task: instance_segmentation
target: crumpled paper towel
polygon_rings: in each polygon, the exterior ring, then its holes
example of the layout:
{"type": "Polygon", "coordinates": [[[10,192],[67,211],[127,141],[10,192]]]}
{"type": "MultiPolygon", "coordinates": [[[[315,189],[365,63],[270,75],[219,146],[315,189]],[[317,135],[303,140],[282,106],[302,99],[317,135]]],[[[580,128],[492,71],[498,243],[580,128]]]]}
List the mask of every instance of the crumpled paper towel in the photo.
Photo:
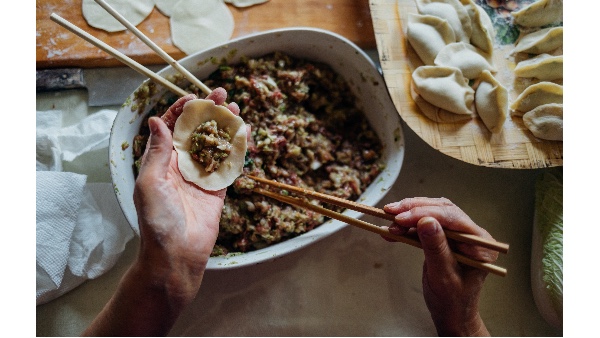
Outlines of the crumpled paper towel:
{"type": "MultiPolygon", "coordinates": [[[[43,304],[64,294],[89,279],[98,277],[113,267],[128,241],[133,237],[133,232],[122,213],[110,182],[88,183],[86,173],[63,172],[63,162],[69,162],[86,153],[107,148],[110,131],[116,112],[111,110],[102,110],[88,116],[75,125],[62,127],[63,112],[58,110],[37,111],[36,118],[36,305],[43,304]]],[[[89,163],[89,171],[94,171],[94,166],[101,166],[108,170],[107,159],[103,158],[94,163],[89,163]]]]}

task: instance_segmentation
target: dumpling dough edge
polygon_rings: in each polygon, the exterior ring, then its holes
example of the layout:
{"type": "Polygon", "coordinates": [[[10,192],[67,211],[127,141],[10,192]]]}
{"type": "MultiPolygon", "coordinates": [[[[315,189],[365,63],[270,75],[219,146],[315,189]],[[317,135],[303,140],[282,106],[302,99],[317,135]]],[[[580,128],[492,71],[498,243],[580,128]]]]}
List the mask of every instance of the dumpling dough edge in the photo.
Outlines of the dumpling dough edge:
{"type": "Polygon", "coordinates": [[[235,115],[225,107],[216,105],[210,100],[197,99],[186,102],[183,111],[176,122],[173,134],[173,143],[178,155],[178,166],[182,175],[186,180],[195,184],[204,189],[214,191],[229,187],[242,173],[247,147],[247,133],[245,123],[240,117],[235,115]],[[233,148],[229,156],[220,166],[217,170],[211,173],[206,172],[203,166],[192,158],[189,152],[191,148],[191,134],[200,124],[214,119],[220,128],[228,128],[231,136],[231,142],[233,148]]]}

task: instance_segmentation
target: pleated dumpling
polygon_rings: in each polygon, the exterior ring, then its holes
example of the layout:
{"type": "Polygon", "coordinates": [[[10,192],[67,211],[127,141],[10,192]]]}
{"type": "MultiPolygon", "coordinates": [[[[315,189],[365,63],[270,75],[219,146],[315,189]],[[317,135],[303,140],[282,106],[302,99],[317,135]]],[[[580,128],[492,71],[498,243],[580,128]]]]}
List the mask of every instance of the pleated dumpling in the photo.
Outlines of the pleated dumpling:
{"type": "Polygon", "coordinates": [[[524,78],[536,78],[543,81],[549,81],[563,78],[563,55],[554,56],[547,54],[541,54],[530,59],[519,62],[514,70],[516,76],[524,78]]]}
{"type": "Polygon", "coordinates": [[[472,32],[470,39],[470,43],[476,47],[477,47],[486,53],[491,54],[494,47],[495,31],[492,22],[490,18],[483,8],[474,3],[473,0],[460,0],[463,5],[464,5],[471,20],[472,32]]]}
{"type": "Polygon", "coordinates": [[[469,15],[463,5],[457,0],[415,0],[418,12],[423,15],[432,15],[447,20],[454,32],[457,41],[462,41],[468,43],[470,40],[472,29],[469,15]]]}
{"type": "Polygon", "coordinates": [[[442,66],[455,67],[461,70],[463,76],[469,79],[474,79],[480,76],[483,70],[487,70],[495,72],[496,70],[492,63],[492,56],[471,45],[463,42],[457,42],[445,46],[438,54],[433,63],[438,66],[442,66]]]}
{"type": "Polygon", "coordinates": [[[428,118],[435,122],[440,123],[455,123],[470,120],[476,116],[476,113],[468,114],[459,114],[453,113],[442,108],[436,106],[428,102],[415,91],[415,87],[414,83],[411,83],[411,97],[421,112],[428,118]]]}
{"type": "Polygon", "coordinates": [[[562,141],[563,139],[563,104],[550,103],[539,106],[528,112],[523,117],[523,121],[525,125],[536,137],[547,140],[562,141]]]}
{"type": "Polygon", "coordinates": [[[518,53],[541,54],[550,52],[557,49],[563,45],[563,27],[551,27],[543,29],[525,35],[518,41],[512,53],[518,53]]]}
{"type": "Polygon", "coordinates": [[[474,90],[468,84],[468,80],[464,78],[461,72],[458,68],[441,66],[420,66],[412,73],[412,83],[414,87],[414,91],[431,104],[456,114],[462,114],[469,115],[473,114],[474,90]]]}
{"type": "Polygon", "coordinates": [[[435,16],[427,15],[409,14],[407,32],[407,39],[418,55],[423,63],[427,65],[433,65],[435,58],[441,49],[448,44],[455,42],[455,37],[454,32],[446,20],[440,18],[435,16]]]}
{"type": "Polygon", "coordinates": [[[480,117],[488,129],[493,133],[497,133],[502,130],[502,127],[508,114],[508,91],[500,82],[496,80],[488,70],[484,70],[481,75],[480,80],[481,80],[475,92],[475,105],[477,113],[480,117]]]}
{"type": "Polygon", "coordinates": [[[244,121],[223,106],[216,106],[212,100],[197,99],[189,101],[184,105],[183,112],[176,121],[173,134],[173,145],[178,154],[178,166],[182,175],[186,180],[195,184],[204,189],[213,191],[225,188],[232,184],[236,178],[242,174],[247,147],[247,133],[244,121]],[[200,163],[193,155],[194,151],[192,137],[194,133],[200,134],[198,138],[209,139],[203,144],[211,148],[205,153],[211,153],[217,149],[223,150],[225,146],[229,152],[227,156],[214,159],[220,162],[216,170],[209,170],[206,164],[200,163]],[[208,127],[212,133],[198,132],[196,128],[207,123],[213,125],[208,127]],[[228,136],[229,141],[222,140],[224,136],[228,136]]]}
{"type": "Polygon", "coordinates": [[[563,0],[539,0],[524,7],[517,11],[514,11],[510,14],[514,17],[514,22],[519,25],[525,27],[539,27],[555,23],[563,22],[563,0]]]}
{"type": "Polygon", "coordinates": [[[550,82],[541,82],[536,84],[535,84],[528,87],[521,93],[511,105],[512,115],[517,116],[521,116],[525,113],[541,105],[549,103],[556,103],[563,104],[563,86],[550,82]]]}

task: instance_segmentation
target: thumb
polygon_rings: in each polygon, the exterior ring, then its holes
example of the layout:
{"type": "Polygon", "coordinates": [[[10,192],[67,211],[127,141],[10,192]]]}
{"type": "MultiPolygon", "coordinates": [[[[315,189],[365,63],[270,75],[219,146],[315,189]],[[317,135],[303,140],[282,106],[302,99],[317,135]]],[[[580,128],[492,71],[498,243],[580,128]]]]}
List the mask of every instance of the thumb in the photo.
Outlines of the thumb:
{"type": "Polygon", "coordinates": [[[417,231],[425,256],[425,262],[427,266],[427,270],[430,274],[441,275],[446,275],[449,273],[456,267],[457,263],[448,244],[446,237],[440,224],[434,217],[422,217],[417,224],[417,231]]]}
{"type": "Polygon", "coordinates": [[[151,133],[149,141],[145,152],[140,170],[140,175],[146,172],[153,172],[153,174],[160,175],[166,173],[171,159],[173,145],[171,133],[164,121],[157,117],[151,117],[148,121],[149,128],[151,133]]]}

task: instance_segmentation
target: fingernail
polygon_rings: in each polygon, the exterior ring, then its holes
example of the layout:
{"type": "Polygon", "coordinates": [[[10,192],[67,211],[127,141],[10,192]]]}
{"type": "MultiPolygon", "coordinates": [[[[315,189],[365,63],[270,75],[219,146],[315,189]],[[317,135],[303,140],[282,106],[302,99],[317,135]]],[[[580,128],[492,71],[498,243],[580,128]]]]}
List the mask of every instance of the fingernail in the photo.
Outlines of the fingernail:
{"type": "Polygon", "coordinates": [[[388,231],[392,234],[397,235],[402,235],[402,231],[401,227],[395,224],[392,225],[388,227],[388,231]]]}
{"type": "Polygon", "coordinates": [[[431,217],[425,217],[421,219],[420,219],[418,223],[422,228],[423,229],[419,232],[423,235],[428,236],[433,236],[437,234],[440,230],[440,226],[436,219],[435,219],[431,217]]]}
{"type": "Polygon", "coordinates": [[[401,213],[400,213],[395,216],[395,220],[398,221],[402,221],[409,218],[410,216],[410,211],[406,211],[401,213]]]}
{"type": "Polygon", "coordinates": [[[148,121],[148,123],[151,133],[154,134],[157,132],[158,128],[157,122],[155,121],[156,117],[151,117],[148,121]]]}
{"type": "Polygon", "coordinates": [[[397,208],[400,204],[400,202],[394,202],[392,203],[387,204],[383,207],[386,208],[397,208]]]}

